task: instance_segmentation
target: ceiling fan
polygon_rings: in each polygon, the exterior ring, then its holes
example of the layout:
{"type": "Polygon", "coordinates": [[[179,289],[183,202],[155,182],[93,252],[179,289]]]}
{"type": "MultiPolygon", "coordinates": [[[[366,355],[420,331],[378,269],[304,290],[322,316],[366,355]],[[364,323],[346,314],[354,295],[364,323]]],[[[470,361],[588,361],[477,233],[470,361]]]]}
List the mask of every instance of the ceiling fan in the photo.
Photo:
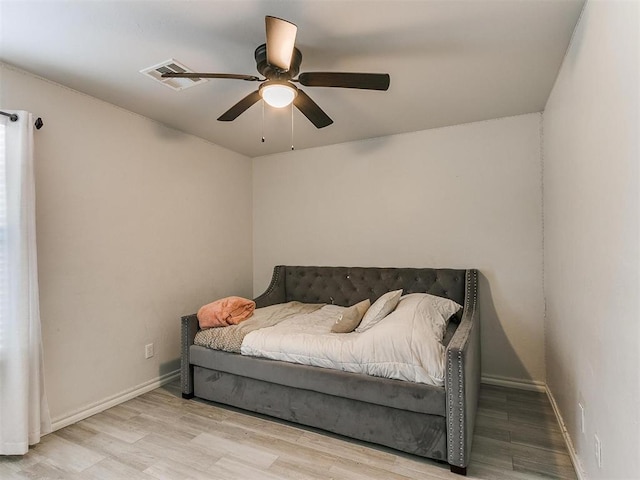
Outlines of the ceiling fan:
{"type": "Polygon", "coordinates": [[[208,78],[237,79],[255,82],[261,82],[259,88],[242,99],[219,117],[218,121],[232,121],[261,99],[271,106],[284,107],[292,103],[299,110],[319,129],[334,123],[332,119],[303,91],[294,85],[294,83],[309,87],[327,87],[350,88],[385,91],[389,88],[390,78],[389,74],[371,73],[320,72],[305,72],[294,78],[299,72],[302,54],[295,46],[297,26],[291,22],[272,16],[266,16],[266,43],[257,47],[254,54],[258,70],[265,78],[252,75],[214,73],[163,73],[162,78],[208,78]]]}

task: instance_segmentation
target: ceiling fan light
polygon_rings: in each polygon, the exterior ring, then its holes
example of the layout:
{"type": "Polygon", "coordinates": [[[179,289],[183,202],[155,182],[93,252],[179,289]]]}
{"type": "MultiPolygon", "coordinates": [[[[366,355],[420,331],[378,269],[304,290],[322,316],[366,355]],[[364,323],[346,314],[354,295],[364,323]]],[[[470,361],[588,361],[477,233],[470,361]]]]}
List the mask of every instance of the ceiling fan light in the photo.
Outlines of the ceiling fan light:
{"type": "Polygon", "coordinates": [[[260,90],[260,94],[264,101],[269,105],[276,108],[280,108],[285,107],[291,104],[297,95],[296,89],[291,85],[277,83],[279,84],[265,84],[260,90]]]}

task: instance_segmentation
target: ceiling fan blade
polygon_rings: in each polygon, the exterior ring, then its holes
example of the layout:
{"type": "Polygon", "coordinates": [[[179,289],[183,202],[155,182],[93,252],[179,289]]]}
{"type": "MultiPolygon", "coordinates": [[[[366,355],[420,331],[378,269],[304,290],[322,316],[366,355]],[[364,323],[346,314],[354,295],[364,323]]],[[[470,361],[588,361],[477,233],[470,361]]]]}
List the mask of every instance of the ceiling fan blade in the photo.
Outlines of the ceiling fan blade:
{"type": "Polygon", "coordinates": [[[302,90],[298,90],[298,93],[293,103],[318,129],[323,128],[332,124],[333,120],[302,90]]]}
{"type": "Polygon", "coordinates": [[[307,72],[299,75],[298,81],[305,86],[309,86],[350,88],[385,91],[389,88],[390,82],[390,77],[388,74],[366,73],[318,72],[307,72]]]}
{"type": "Polygon", "coordinates": [[[237,79],[249,81],[262,81],[259,77],[251,75],[234,74],[214,73],[204,73],[188,72],[180,73],[168,72],[163,74],[162,73],[162,78],[209,78],[232,79],[237,79]]]}
{"type": "Polygon", "coordinates": [[[261,99],[258,89],[245,97],[220,116],[217,120],[220,121],[233,121],[240,115],[254,104],[261,99]]]}
{"type": "Polygon", "coordinates": [[[283,71],[288,71],[290,67],[297,31],[297,26],[291,22],[272,16],[265,16],[266,30],[267,63],[283,71]]]}

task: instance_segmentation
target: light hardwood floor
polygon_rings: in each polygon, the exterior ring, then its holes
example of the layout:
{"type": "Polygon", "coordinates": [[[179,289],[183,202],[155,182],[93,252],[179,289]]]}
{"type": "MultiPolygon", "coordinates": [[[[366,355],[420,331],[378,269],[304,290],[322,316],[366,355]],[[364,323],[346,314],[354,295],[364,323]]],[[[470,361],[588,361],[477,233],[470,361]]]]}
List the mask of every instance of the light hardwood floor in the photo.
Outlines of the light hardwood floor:
{"type": "MultiPolygon", "coordinates": [[[[28,479],[130,479],[273,480],[277,479],[300,480],[360,480],[371,479],[460,480],[464,478],[450,473],[447,465],[286,423],[195,400],[182,400],[177,381],[48,435],[24,457],[10,456],[0,457],[0,479],[5,480],[28,479]]],[[[483,385],[468,479],[522,480],[546,478],[575,479],[575,474],[550,405],[544,394],[483,385]]]]}

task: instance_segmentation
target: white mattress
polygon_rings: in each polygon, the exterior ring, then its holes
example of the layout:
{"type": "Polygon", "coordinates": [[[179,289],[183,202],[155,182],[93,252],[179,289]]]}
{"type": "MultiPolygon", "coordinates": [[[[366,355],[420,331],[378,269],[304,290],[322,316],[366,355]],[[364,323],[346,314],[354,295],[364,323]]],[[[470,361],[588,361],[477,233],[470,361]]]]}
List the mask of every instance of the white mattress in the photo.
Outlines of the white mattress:
{"type": "Polygon", "coordinates": [[[362,333],[335,334],[329,331],[343,307],[328,305],[310,314],[294,316],[274,326],[254,331],[246,335],[241,345],[241,354],[365,374],[438,386],[442,386],[444,382],[444,347],[441,342],[448,318],[461,307],[452,301],[425,294],[411,294],[403,297],[395,310],[374,327],[362,333]]]}

